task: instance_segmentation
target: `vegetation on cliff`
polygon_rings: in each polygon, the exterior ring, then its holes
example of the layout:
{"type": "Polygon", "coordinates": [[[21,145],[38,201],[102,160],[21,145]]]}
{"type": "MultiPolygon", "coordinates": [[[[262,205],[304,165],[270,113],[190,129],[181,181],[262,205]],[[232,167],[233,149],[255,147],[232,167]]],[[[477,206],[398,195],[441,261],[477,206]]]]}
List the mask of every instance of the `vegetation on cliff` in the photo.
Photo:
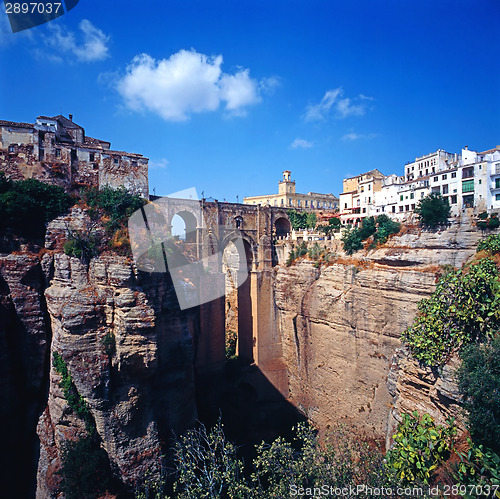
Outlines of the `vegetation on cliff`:
{"type": "Polygon", "coordinates": [[[448,217],[450,216],[451,208],[447,198],[443,198],[439,193],[431,193],[419,201],[415,210],[421,224],[428,227],[433,228],[448,223],[448,217]]]}
{"type": "Polygon", "coordinates": [[[312,229],[316,227],[317,218],[315,213],[307,212],[298,212],[294,210],[288,210],[288,216],[293,230],[307,229],[310,228],[312,229]]]}
{"type": "Polygon", "coordinates": [[[20,181],[14,181],[6,178],[4,173],[0,171],[0,229],[9,229],[14,233],[20,236],[38,238],[43,237],[45,233],[46,223],[60,215],[66,213],[76,200],[65,192],[63,188],[43,183],[35,179],[28,179],[20,181]]]}
{"type": "Polygon", "coordinates": [[[127,223],[130,215],[143,206],[146,201],[139,196],[130,194],[124,187],[114,189],[106,185],[103,189],[91,188],[84,191],[82,195],[82,201],[92,221],[85,230],[70,230],[68,239],[64,246],[64,250],[67,255],[79,258],[83,261],[87,262],[105,248],[109,248],[118,253],[128,255],[130,254],[130,243],[128,235],[127,223]],[[97,230],[100,225],[104,227],[105,235],[104,241],[97,230]]]}
{"type": "MultiPolygon", "coordinates": [[[[142,491],[137,494],[137,499],[163,499],[167,497],[186,498],[254,498],[271,497],[284,498],[293,495],[319,495],[317,490],[328,491],[329,495],[339,495],[333,491],[360,485],[366,487],[396,487],[395,473],[383,464],[384,456],[380,450],[362,440],[353,438],[346,428],[340,427],[330,431],[322,444],[315,430],[308,424],[299,424],[294,428],[295,438],[291,442],[279,437],[270,444],[262,443],[256,447],[256,458],[251,462],[245,462],[239,457],[238,450],[226,437],[220,422],[210,431],[203,426],[189,431],[175,443],[171,472],[162,480],[146,480],[142,491]],[[302,490],[300,494],[293,493],[302,490]]],[[[358,490],[357,498],[371,497],[369,490],[358,490]]]]}
{"type": "Polygon", "coordinates": [[[361,227],[346,229],[343,234],[342,238],[343,248],[346,253],[350,255],[363,248],[363,242],[371,237],[372,239],[368,246],[370,248],[374,248],[378,245],[383,244],[387,241],[390,236],[399,232],[401,225],[390,218],[387,215],[383,214],[376,217],[367,217],[363,219],[361,227]]]}
{"type": "MultiPolygon", "coordinates": [[[[441,277],[433,294],[419,303],[419,313],[410,327],[403,333],[402,338],[415,358],[424,364],[439,367],[446,363],[453,353],[458,353],[462,362],[456,374],[470,435],[465,444],[454,438],[456,433],[450,423],[448,427],[436,426],[427,414],[420,419],[418,413],[404,415],[395,437],[395,447],[389,454],[389,462],[398,472],[401,479],[421,476],[427,482],[435,477],[437,471],[451,466],[451,476],[460,484],[500,485],[500,458],[497,453],[500,449],[500,283],[499,269],[500,235],[491,235],[479,243],[475,258],[461,269],[448,271],[441,277]]],[[[466,497],[475,497],[474,491],[460,493],[466,497]]]]}

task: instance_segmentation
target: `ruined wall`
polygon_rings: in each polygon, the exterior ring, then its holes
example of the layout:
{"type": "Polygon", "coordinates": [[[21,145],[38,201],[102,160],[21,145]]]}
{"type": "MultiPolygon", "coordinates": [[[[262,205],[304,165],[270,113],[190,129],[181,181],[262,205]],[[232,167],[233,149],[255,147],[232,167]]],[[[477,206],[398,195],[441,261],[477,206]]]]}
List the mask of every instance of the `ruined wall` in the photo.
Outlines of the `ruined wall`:
{"type": "Polygon", "coordinates": [[[125,155],[118,156],[106,151],[101,154],[102,158],[99,169],[99,188],[108,185],[114,188],[123,186],[132,193],[148,198],[149,194],[148,179],[148,159],[133,155],[129,156],[125,155]],[[114,160],[118,158],[118,163],[114,160]]]}

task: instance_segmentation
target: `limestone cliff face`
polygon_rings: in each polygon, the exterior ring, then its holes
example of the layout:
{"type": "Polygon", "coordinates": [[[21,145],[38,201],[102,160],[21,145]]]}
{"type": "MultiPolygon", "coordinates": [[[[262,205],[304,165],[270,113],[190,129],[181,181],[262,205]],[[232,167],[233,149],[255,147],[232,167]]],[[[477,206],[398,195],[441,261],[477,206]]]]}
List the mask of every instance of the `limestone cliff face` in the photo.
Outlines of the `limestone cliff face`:
{"type": "Polygon", "coordinates": [[[8,478],[1,481],[0,488],[0,496],[12,497],[9,493],[15,491],[18,497],[27,497],[33,493],[33,484],[25,476],[34,476],[36,472],[36,423],[43,406],[46,387],[47,371],[46,367],[50,342],[50,331],[43,293],[46,285],[46,281],[38,254],[26,252],[0,255],[0,436],[2,443],[2,451],[0,455],[0,466],[3,476],[8,478]]]}
{"type": "Polygon", "coordinates": [[[399,270],[388,268],[358,268],[353,265],[335,264],[320,271],[306,261],[287,269],[281,267],[276,278],[276,299],[279,312],[285,362],[288,368],[290,397],[294,403],[300,405],[309,417],[323,429],[334,423],[344,422],[375,437],[385,438],[387,419],[392,399],[385,383],[394,351],[399,345],[400,332],[409,325],[417,310],[418,301],[433,291],[435,274],[412,270],[399,270]]]}
{"type": "Polygon", "coordinates": [[[426,232],[415,229],[402,236],[394,237],[384,248],[356,253],[356,259],[341,259],[339,263],[320,269],[315,268],[312,262],[305,260],[288,268],[280,267],[276,275],[275,283],[278,326],[282,336],[284,361],[288,369],[289,396],[322,430],[332,423],[345,422],[358,431],[383,440],[396,426],[402,412],[417,410],[429,413],[441,422],[450,415],[458,415],[458,394],[451,375],[453,368],[449,366],[440,374],[421,368],[401,349],[400,336],[402,331],[410,325],[417,311],[418,302],[432,293],[435,287],[437,266],[446,264],[460,266],[473,254],[481,233],[471,226],[456,224],[444,231],[426,232]]]}
{"type": "MultiPolygon", "coordinates": [[[[196,416],[193,369],[193,322],[191,316],[178,310],[172,287],[165,277],[135,274],[132,264],[125,258],[114,255],[101,256],[92,260],[88,268],[79,260],[57,252],[51,259],[50,285],[45,293],[53,334],[51,352],[58,352],[66,363],[78,392],[85,400],[96,423],[96,429],[114,472],[129,487],[144,478],[146,471],[154,472],[158,467],[162,444],[171,437],[171,429],[180,432],[193,423],[196,416]]],[[[58,480],[55,474],[60,465],[60,451],[65,440],[79,438],[85,433],[84,424],[71,410],[59,386],[60,376],[51,366],[48,402],[37,429],[40,440],[37,498],[49,497],[57,490],[58,480]]]]}

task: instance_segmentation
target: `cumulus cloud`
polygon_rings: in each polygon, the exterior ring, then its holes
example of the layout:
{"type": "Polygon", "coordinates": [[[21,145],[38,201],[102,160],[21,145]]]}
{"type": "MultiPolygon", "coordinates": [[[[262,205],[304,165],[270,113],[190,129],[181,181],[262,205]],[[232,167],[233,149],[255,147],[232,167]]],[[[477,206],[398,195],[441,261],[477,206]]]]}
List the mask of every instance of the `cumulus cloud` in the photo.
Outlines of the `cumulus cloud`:
{"type": "Polygon", "coordinates": [[[367,134],[360,134],[355,132],[351,132],[344,135],[343,136],[341,140],[349,142],[350,141],[354,141],[362,139],[372,139],[374,138],[378,135],[373,133],[367,134]]]}
{"type": "Polygon", "coordinates": [[[321,101],[317,104],[312,104],[307,106],[305,116],[305,121],[315,121],[324,120],[327,115],[333,111],[335,118],[345,118],[349,116],[360,116],[364,114],[366,110],[366,105],[364,101],[371,100],[371,98],[361,94],[354,100],[343,96],[344,94],[342,87],[327,91],[321,101]]]}
{"type": "Polygon", "coordinates": [[[313,145],[313,143],[304,139],[296,138],[292,143],[290,146],[293,149],[302,148],[306,149],[307,148],[311,148],[313,145]]]}
{"type": "Polygon", "coordinates": [[[169,162],[166,158],[162,158],[158,160],[149,160],[148,165],[149,169],[164,169],[168,166],[169,162]]]}
{"type": "MultiPolygon", "coordinates": [[[[231,115],[245,115],[245,108],[261,101],[260,90],[262,83],[252,78],[248,69],[240,69],[233,74],[223,73],[221,67],[223,60],[222,55],[210,56],[199,53],[194,50],[181,50],[166,59],[156,60],[146,53],[136,56],[126,70],[126,74],[117,82],[117,88],[129,108],[137,111],[148,110],[156,113],[168,121],[183,121],[188,119],[190,114],[217,110],[222,102],[225,106],[225,110],[231,115]]],[[[269,81],[263,84],[269,86],[269,81]]]]}
{"type": "MultiPolygon", "coordinates": [[[[103,60],[109,57],[109,48],[108,50],[109,36],[95,26],[88,19],[83,19],[79,25],[79,31],[77,34],[56,23],[50,23],[48,26],[49,34],[44,37],[44,44],[52,48],[57,52],[51,54],[53,60],[58,57],[60,61],[64,60],[56,54],[59,54],[74,58],[80,62],[91,62],[103,60]]],[[[41,50],[38,50],[37,54],[41,54],[41,50]]]]}

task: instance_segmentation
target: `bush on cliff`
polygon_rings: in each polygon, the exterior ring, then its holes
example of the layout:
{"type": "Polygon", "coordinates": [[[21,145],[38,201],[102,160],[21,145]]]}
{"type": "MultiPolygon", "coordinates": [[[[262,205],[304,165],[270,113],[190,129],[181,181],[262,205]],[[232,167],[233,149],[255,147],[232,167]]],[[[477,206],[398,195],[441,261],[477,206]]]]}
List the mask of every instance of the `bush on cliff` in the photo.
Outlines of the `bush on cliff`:
{"type": "Polygon", "coordinates": [[[367,217],[362,220],[361,227],[357,228],[346,229],[342,237],[343,248],[346,253],[350,255],[363,248],[363,241],[373,236],[373,240],[369,247],[372,248],[387,241],[390,236],[397,233],[400,229],[401,225],[391,219],[387,215],[383,214],[376,217],[367,217]]]}
{"type": "Polygon", "coordinates": [[[450,271],[441,277],[433,294],[427,299],[421,300],[418,305],[419,312],[413,323],[402,335],[403,342],[407,344],[413,356],[425,364],[432,366],[444,364],[453,351],[473,341],[483,341],[494,336],[494,331],[500,327],[500,291],[499,272],[494,262],[489,258],[482,258],[458,270],[450,271]]]}
{"type": "Polygon", "coordinates": [[[35,179],[28,179],[20,181],[12,181],[6,178],[3,172],[0,172],[0,228],[8,228],[18,235],[29,237],[44,237],[46,223],[60,215],[65,214],[76,201],[60,187],[46,184],[35,179]]]}
{"type": "MultiPolygon", "coordinates": [[[[320,443],[317,433],[310,425],[300,424],[295,428],[295,437],[291,442],[279,437],[270,444],[262,443],[256,447],[256,458],[251,462],[244,462],[238,455],[238,449],[226,439],[220,423],[211,430],[202,427],[187,432],[175,445],[171,488],[176,498],[260,498],[269,497],[284,498],[293,495],[313,496],[318,494],[313,490],[328,490],[328,495],[334,495],[333,490],[358,486],[371,487],[387,487],[396,486],[394,472],[383,465],[383,454],[375,447],[360,439],[355,439],[343,426],[330,431],[324,442],[320,443]]],[[[164,499],[169,479],[160,481],[146,480],[142,491],[136,495],[137,499],[155,498],[164,499]]],[[[357,490],[356,498],[372,497],[369,490],[357,490]]]]}
{"type": "Polygon", "coordinates": [[[443,198],[439,193],[432,193],[419,201],[415,210],[421,224],[428,227],[433,228],[437,227],[439,225],[447,224],[451,209],[447,198],[443,198]]]}
{"type": "Polygon", "coordinates": [[[500,338],[498,334],[491,342],[484,344],[472,344],[463,349],[461,355],[462,363],[457,372],[459,388],[463,398],[464,407],[468,413],[468,428],[475,441],[490,447],[496,452],[500,452],[500,338]]]}
{"type": "Polygon", "coordinates": [[[106,186],[102,189],[90,188],[84,191],[83,195],[83,199],[90,209],[89,214],[95,219],[102,217],[104,222],[105,227],[110,235],[127,224],[128,219],[132,213],[139,209],[145,204],[145,200],[137,195],[133,195],[123,187],[116,189],[106,186]]]}

